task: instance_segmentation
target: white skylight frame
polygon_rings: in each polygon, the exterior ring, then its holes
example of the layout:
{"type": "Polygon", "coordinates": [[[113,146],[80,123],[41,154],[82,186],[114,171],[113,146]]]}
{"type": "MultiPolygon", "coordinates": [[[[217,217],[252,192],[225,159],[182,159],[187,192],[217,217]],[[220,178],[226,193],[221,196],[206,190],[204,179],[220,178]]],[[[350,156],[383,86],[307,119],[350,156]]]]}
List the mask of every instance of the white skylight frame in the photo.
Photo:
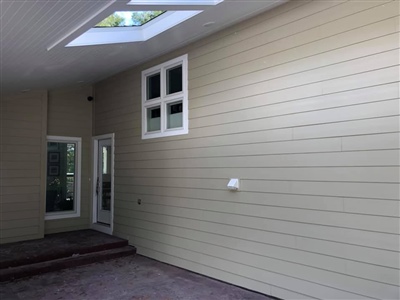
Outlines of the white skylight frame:
{"type": "MultiPolygon", "coordinates": [[[[90,29],[67,44],[65,47],[70,47],[98,45],[124,43],[141,42],[146,41],[179,24],[195,16],[204,10],[183,10],[169,11],[167,8],[167,11],[148,22],[140,26],[124,27],[114,27],[106,28],[102,27],[98,28],[95,27],[90,29]]],[[[222,0],[144,0],[142,1],[132,0],[126,4],[126,11],[136,11],[135,7],[150,6],[151,10],[164,10],[165,6],[170,6],[172,9],[176,6],[181,6],[181,5],[197,7],[202,6],[214,6],[224,1],[222,0]],[[157,6],[162,6],[163,8],[161,9],[157,6]]]]}
{"type": "Polygon", "coordinates": [[[206,9],[224,2],[224,0],[122,0],[109,0],[106,4],[97,11],[90,15],[73,29],[69,32],[59,38],[51,44],[47,46],[47,50],[50,51],[55,48],[68,47],[85,46],[124,43],[141,42],[146,41],[171,28],[201,13],[206,9]],[[144,24],[139,28],[127,28],[121,27],[103,28],[96,28],[96,24],[100,22],[117,11],[164,11],[165,13],[144,24]]]}
{"type": "Polygon", "coordinates": [[[111,44],[121,43],[125,43],[146,41],[171,28],[189,19],[202,12],[201,10],[187,11],[189,10],[184,10],[180,11],[168,11],[141,26],[125,27],[92,28],[65,46],[68,47],[111,44]]]}

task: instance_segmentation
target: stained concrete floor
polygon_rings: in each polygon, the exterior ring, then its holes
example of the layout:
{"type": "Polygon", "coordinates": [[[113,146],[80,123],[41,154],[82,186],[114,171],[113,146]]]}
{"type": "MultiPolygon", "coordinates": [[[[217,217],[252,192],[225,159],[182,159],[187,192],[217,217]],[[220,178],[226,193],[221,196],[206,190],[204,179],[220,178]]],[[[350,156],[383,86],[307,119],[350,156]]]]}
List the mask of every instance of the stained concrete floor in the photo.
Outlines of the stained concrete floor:
{"type": "Polygon", "coordinates": [[[7,300],[54,300],[79,300],[83,299],[92,300],[173,300],[177,299],[194,300],[271,300],[272,298],[227,284],[141,256],[136,255],[80,267],[44,274],[21,280],[0,284],[0,300],[7,300]]]}

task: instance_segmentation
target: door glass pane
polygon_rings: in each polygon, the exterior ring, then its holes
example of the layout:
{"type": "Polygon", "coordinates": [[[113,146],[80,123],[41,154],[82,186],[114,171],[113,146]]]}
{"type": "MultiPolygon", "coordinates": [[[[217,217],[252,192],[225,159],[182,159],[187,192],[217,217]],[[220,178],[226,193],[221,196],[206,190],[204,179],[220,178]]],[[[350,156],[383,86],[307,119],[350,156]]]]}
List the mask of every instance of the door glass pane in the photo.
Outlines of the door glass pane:
{"type": "Polygon", "coordinates": [[[160,106],[155,107],[149,108],[147,110],[147,132],[159,131],[161,128],[161,118],[160,120],[161,111],[160,106]]]}
{"type": "Polygon", "coordinates": [[[111,172],[111,147],[109,146],[103,146],[102,149],[102,154],[103,158],[102,165],[102,170],[103,174],[110,174],[111,172]]]}
{"type": "Polygon", "coordinates": [[[169,129],[174,128],[178,128],[183,127],[183,122],[182,105],[182,101],[177,102],[171,103],[167,105],[167,128],[169,129]]]}
{"type": "Polygon", "coordinates": [[[111,200],[111,146],[102,146],[102,151],[101,149],[102,155],[102,195],[101,208],[104,210],[110,210],[111,200]]]}
{"type": "Polygon", "coordinates": [[[75,180],[76,176],[75,172],[76,166],[76,143],[50,142],[48,144],[47,169],[46,204],[46,212],[70,211],[74,211],[75,185],[75,180]]]}
{"type": "Polygon", "coordinates": [[[167,70],[167,94],[171,94],[182,91],[182,66],[180,65],[167,70]]]}
{"type": "Polygon", "coordinates": [[[154,98],[159,98],[161,94],[160,84],[161,82],[160,73],[158,73],[147,77],[147,100],[156,99],[154,98]]]}

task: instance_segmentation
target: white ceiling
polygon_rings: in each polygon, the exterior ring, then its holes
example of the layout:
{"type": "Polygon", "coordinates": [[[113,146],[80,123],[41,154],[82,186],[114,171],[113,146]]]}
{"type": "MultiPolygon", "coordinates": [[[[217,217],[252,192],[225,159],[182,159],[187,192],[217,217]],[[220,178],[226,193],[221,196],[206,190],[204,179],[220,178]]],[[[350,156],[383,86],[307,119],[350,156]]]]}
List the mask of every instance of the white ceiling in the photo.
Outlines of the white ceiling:
{"type": "MultiPolygon", "coordinates": [[[[0,0],[0,80],[2,94],[40,88],[51,89],[85,83],[93,83],[146,61],[154,57],[182,46],[207,35],[280,4],[283,0],[227,0],[215,6],[202,7],[204,12],[180,24],[145,42],[65,48],[65,44],[72,39],[93,26],[111,11],[115,11],[128,2],[127,0],[0,0]],[[216,23],[213,27],[205,27],[201,25],[212,21],[216,23]]],[[[141,6],[137,5],[136,10],[148,10],[149,6],[141,6]]],[[[164,3],[178,2],[163,0],[164,3]]],[[[157,10],[157,6],[153,6],[151,10],[157,10]]]]}

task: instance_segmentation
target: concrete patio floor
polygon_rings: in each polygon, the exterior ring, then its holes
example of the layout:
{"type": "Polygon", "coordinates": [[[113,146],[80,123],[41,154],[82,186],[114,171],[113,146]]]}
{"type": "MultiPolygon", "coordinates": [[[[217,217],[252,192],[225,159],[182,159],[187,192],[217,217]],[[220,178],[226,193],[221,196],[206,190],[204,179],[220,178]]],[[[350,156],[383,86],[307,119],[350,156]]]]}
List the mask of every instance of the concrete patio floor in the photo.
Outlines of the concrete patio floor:
{"type": "Polygon", "coordinates": [[[73,268],[23,279],[17,281],[0,284],[0,300],[34,300],[38,299],[49,300],[71,300],[90,299],[103,300],[110,299],[114,300],[135,299],[140,300],[172,300],[176,299],[195,300],[237,300],[242,299],[267,300],[272,298],[227,284],[178,268],[138,255],[136,255],[80,267],[73,268]]]}

